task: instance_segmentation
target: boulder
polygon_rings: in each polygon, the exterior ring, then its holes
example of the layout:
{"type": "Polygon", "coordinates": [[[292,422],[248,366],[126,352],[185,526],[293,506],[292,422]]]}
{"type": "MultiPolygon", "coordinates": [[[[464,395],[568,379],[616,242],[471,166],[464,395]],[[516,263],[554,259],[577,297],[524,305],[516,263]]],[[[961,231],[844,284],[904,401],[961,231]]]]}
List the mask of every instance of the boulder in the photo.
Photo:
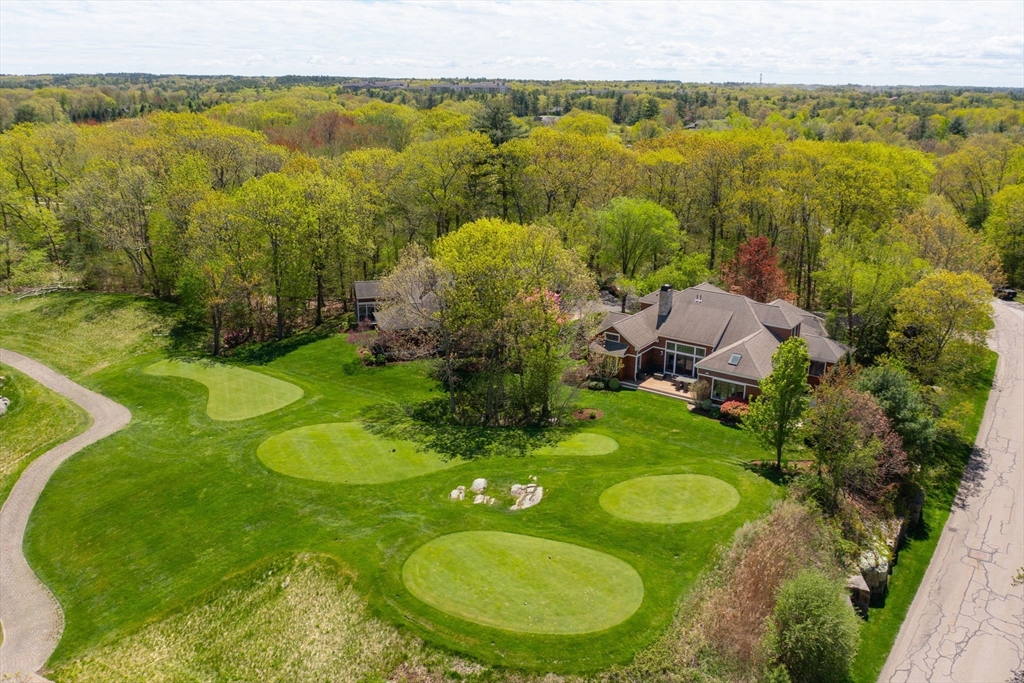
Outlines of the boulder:
{"type": "Polygon", "coordinates": [[[867,618],[868,614],[871,597],[871,592],[869,587],[861,574],[854,574],[847,578],[846,586],[850,593],[851,604],[860,613],[863,618],[867,618]]]}
{"type": "Polygon", "coordinates": [[[487,487],[487,480],[483,478],[476,478],[472,483],[470,490],[475,493],[480,493],[484,491],[487,487]]]}
{"type": "Polygon", "coordinates": [[[860,556],[858,564],[863,578],[870,590],[872,598],[883,598],[886,592],[890,566],[888,559],[873,550],[867,550],[860,556]]]}
{"type": "Polygon", "coordinates": [[[449,496],[449,500],[460,500],[460,501],[465,499],[465,486],[458,486],[456,489],[452,490],[449,496]]]}
{"type": "Polygon", "coordinates": [[[0,416],[5,415],[10,404],[10,400],[8,398],[0,396],[0,416]]]}
{"type": "Polygon", "coordinates": [[[519,484],[513,484],[511,487],[511,495],[518,496],[523,488],[523,486],[519,484]]]}
{"type": "Polygon", "coordinates": [[[510,507],[511,511],[520,510],[535,506],[543,499],[543,488],[532,484],[526,487],[522,487],[518,494],[516,502],[510,507]]]}

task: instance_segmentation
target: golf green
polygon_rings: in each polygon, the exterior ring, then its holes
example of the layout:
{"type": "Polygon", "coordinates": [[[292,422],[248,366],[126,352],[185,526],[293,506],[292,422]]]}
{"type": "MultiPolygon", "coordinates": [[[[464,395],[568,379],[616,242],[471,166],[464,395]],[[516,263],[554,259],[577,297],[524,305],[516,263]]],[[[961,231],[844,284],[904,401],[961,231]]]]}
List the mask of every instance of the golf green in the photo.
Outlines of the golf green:
{"type": "Polygon", "coordinates": [[[472,622],[506,630],[540,634],[579,634],[605,630],[626,620],[641,606],[644,594],[644,585],[638,573],[626,562],[605,553],[568,543],[512,533],[489,531],[466,531],[439,537],[418,548],[405,562],[402,572],[403,581],[410,592],[420,600],[441,611],[472,622]]]}
{"type": "Polygon", "coordinates": [[[617,517],[635,522],[667,524],[702,521],[721,515],[733,509],[740,501],[740,495],[734,487],[719,479],[704,475],[680,474],[636,478],[618,483],[605,490],[598,501],[604,510],[617,517]]]}
{"type": "Polygon", "coordinates": [[[544,447],[535,451],[535,455],[556,455],[583,456],[602,455],[610,453],[618,449],[619,443],[611,438],[603,435],[587,432],[580,432],[553,446],[544,447]]]}
{"type": "Polygon", "coordinates": [[[199,382],[207,386],[208,392],[206,411],[211,419],[222,421],[234,421],[247,419],[275,411],[296,401],[303,396],[303,390],[296,385],[251,370],[227,365],[207,363],[191,363],[163,360],[149,366],[143,371],[151,376],[178,377],[199,382]]]}
{"type": "Polygon", "coordinates": [[[418,451],[410,442],[382,439],[368,432],[359,423],[330,423],[305,426],[279,433],[263,441],[257,449],[257,455],[267,467],[287,476],[330,482],[353,484],[378,484],[411,478],[460,464],[459,460],[444,460],[435,453],[418,451]]]}

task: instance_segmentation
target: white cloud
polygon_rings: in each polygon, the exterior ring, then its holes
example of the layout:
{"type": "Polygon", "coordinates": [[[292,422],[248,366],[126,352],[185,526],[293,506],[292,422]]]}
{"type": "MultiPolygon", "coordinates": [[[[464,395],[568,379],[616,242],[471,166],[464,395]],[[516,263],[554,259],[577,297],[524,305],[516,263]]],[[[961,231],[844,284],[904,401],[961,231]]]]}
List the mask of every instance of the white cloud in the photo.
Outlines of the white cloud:
{"type": "Polygon", "coordinates": [[[554,3],[525,0],[514,2],[349,2],[269,0],[242,4],[191,0],[53,1],[5,0],[0,4],[0,68],[6,73],[142,71],[159,73],[210,72],[247,75],[314,74],[431,77],[471,76],[521,78],[655,78],[694,81],[756,80],[761,72],[767,82],[902,84],[1022,85],[1024,66],[1024,3],[1018,2],[783,2],[607,2],[580,0],[554,3]]]}

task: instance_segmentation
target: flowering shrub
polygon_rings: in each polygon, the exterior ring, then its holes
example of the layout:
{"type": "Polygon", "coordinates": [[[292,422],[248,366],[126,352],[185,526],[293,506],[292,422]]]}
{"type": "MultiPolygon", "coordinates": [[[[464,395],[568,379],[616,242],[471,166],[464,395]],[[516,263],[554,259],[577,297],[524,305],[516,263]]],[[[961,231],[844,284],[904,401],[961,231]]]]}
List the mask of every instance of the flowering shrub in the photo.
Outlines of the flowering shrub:
{"type": "Polygon", "coordinates": [[[729,400],[722,405],[720,409],[720,413],[723,418],[738,422],[748,415],[750,410],[748,402],[737,400],[729,400]]]}

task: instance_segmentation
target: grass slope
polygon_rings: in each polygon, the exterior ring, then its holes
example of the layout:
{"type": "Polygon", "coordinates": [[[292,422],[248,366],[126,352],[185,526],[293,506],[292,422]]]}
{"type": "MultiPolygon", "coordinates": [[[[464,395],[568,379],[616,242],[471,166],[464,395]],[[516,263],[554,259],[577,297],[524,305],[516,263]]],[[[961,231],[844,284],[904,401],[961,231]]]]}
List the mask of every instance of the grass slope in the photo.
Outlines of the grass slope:
{"type": "MultiPolygon", "coordinates": [[[[412,363],[367,369],[343,337],[330,337],[276,354],[269,348],[263,372],[301,387],[306,397],[283,409],[240,422],[212,422],[205,413],[207,393],[203,385],[151,376],[142,371],[162,357],[152,334],[135,337],[137,353],[108,347],[102,359],[69,352],[76,372],[94,389],[131,408],[134,420],[127,428],[82,451],[56,471],[30,519],[24,547],[30,563],[60,601],[66,616],[65,632],[50,664],[59,667],[119,640],[220,585],[224,579],[281,553],[312,552],[336,556],[357,575],[354,586],[375,614],[433,643],[496,664],[543,671],[588,672],[630,659],[637,650],[653,641],[672,619],[675,603],[702,571],[715,551],[743,522],[764,512],[781,491],[770,481],[742,468],[743,461],[761,456],[748,434],[688,413],[685,403],[640,392],[602,393],[587,397],[604,415],[600,427],[587,428],[619,442],[616,451],[579,460],[562,456],[489,457],[403,481],[357,487],[285,477],[267,469],[256,454],[260,444],[272,435],[307,425],[357,421],[368,410],[387,402],[413,406],[443,397],[425,364],[412,363]],[[631,565],[642,579],[646,597],[631,618],[604,631],[577,635],[526,634],[475,624],[429,607],[404,588],[402,567],[413,552],[433,539],[463,531],[500,531],[571,543],[611,555],[631,565]],[[640,525],[608,515],[599,504],[600,493],[617,482],[643,476],[686,473],[713,476],[737,489],[742,501],[730,512],[700,524],[678,526],[640,525]],[[447,492],[480,476],[501,491],[534,475],[546,491],[542,504],[517,514],[501,507],[451,503],[447,492]]],[[[48,362],[62,354],[58,346],[27,348],[38,331],[55,323],[38,311],[6,316],[5,343],[48,362]]],[[[46,296],[46,310],[77,312],[92,305],[86,296],[46,296]]],[[[92,326],[118,325],[117,313],[88,322],[92,326]]],[[[143,305],[118,299],[119,311],[143,305]]],[[[99,296],[94,308],[103,309],[112,299],[99,296]]]]}
{"type": "Polygon", "coordinates": [[[444,460],[436,454],[416,449],[410,442],[380,438],[366,431],[358,422],[310,425],[275,434],[258,446],[257,453],[261,461],[271,469],[288,476],[319,481],[352,484],[377,484],[397,481],[426,474],[460,464],[458,460],[444,460]]]}
{"type": "Polygon", "coordinates": [[[608,513],[626,520],[642,523],[673,524],[704,521],[724,514],[737,506],[740,501],[740,495],[734,487],[719,479],[703,475],[684,474],[641,477],[621,482],[605,490],[600,497],[600,504],[608,513]]]}
{"type": "Polygon", "coordinates": [[[408,656],[422,654],[421,645],[391,626],[369,615],[354,589],[351,580],[332,557],[305,554],[297,557],[276,558],[242,573],[186,605],[112,645],[91,651],[81,658],[58,667],[50,676],[56,683],[84,683],[94,681],[129,683],[145,680],[151,683],[237,681],[285,682],[322,680],[345,683],[382,680],[408,656]]]}
{"type": "Polygon", "coordinates": [[[544,634],[578,634],[604,630],[627,620],[639,607],[645,594],[642,579],[629,564],[608,554],[573,544],[505,532],[472,531],[441,536],[417,549],[403,565],[403,579],[406,586],[416,597],[439,610],[479,624],[515,631],[544,634]]]}
{"type": "MultiPolygon", "coordinates": [[[[928,493],[922,513],[922,522],[916,529],[912,529],[904,546],[900,551],[889,580],[888,593],[883,607],[870,609],[869,618],[861,629],[861,644],[853,668],[853,680],[857,683],[875,683],[894,644],[900,628],[925,574],[951,510],[971,448],[966,446],[958,452],[944,454],[945,470],[942,476],[936,477],[928,493]]],[[[973,444],[979,430],[998,358],[994,352],[989,352],[985,370],[974,387],[948,399],[951,406],[966,400],[972,408],[970,418],[963,424],[963,433],[966,444],[973,444]]]]}
{"type": "Polygon", "coordinates": [[[87,429],[91,421],[88,415],[73,403],[12,368],[0,364],[0,374],[6,378],[0,390],[0,394],[10,399],[11,403],[6,414],[0,418],[0,506],[5,501],[21,472],[38,456],[87,429]]]}
{"type": "Polygon", "coordinates": [[[245,368],[211,363],[185,362],[163,360],[148,366],[143,372],[153,376],[183,378],[204,384],[209,391],[205,410],[211,419],[223,421],[244,420],[278,410],[302,398],[303,390],[296,385],[245,368]]]}

